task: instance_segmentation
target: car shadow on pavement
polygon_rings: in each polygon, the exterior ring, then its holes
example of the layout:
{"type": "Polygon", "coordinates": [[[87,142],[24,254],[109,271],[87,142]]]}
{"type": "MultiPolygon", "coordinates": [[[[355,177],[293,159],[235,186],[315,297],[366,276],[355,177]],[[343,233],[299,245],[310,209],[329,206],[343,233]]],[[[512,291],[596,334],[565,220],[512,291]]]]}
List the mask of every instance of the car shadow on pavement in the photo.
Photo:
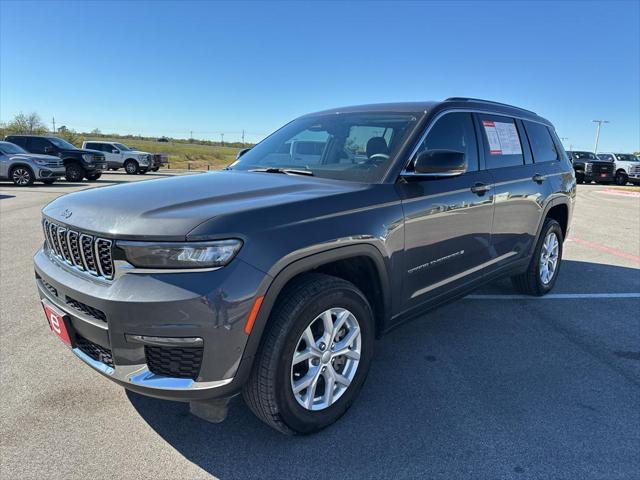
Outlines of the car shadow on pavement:
{"type": "MultiPolygon", "coordinates": [[[[622,477],[638,468],[634,402],[640,383],[619,388],[608,362],[624,362],[608,351],[600,354],[606,361],[584,353],[584,338],[567,338],[582,327],[607,329],[601,319],[611,313],[612,302],[601,300],[579,308],[566,301],[480,300],[464,299],[431,312],[395,330],[376,342],[376,351],[367,382],[352,408],[334,425],[312,436],[287,437],[273,430],[254,417],[239,396],[232,400],[227,421],[214,425],[191,415],[187,404],[153,399],[128,391],[128,399],[144,420],[168,443],[190,461],[218,478],[525,478],[550,475],[560,478],[599,478],[608,473],[622,477]]],[[[556,292],[572,292],[574,281],[585,282],[581,292],[639,291],[639,270],[588,262],[564,261],[556,292]]],[[[485,288],[492,293],[515,294],[509,282],[500,281],[485,288]]],[[[629,329],[631,338],[637,329],[629,319],[629,329]]]]}

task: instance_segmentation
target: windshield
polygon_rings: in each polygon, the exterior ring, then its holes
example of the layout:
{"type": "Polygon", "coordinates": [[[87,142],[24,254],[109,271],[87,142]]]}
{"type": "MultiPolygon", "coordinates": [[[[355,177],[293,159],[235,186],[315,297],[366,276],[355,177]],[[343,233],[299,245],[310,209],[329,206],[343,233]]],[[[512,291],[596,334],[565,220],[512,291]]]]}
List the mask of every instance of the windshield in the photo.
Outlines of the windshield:
{"type": "Polygon", "coordinates": [[[60,148],[67,149],[76,149],[76,147],[70,143],[60,138],[56,137],[47,137],[47,139],[51,141],[54,145],[60,148]]]}
{"type": "Polygon", "coordinates": [[[636,156],[629,154],[616,154],[616,158],[617,156],[618,160],[623,161],[633,162],[640,161],[636,156]]]}
{"type": "Polygon", "coordinates": [[[0,142],[0,151],[4,154],[21,154],[28,153],[28,152],[17,145],[14,144],[9,142],[0,142]]]}
{"type": "Polygon", "coordinates": [[[279,169],[306,170],[318,177],[371,183],[380,181],[392,162],[400,147],[417,123],[421,113],[360,113],[333,114],[300,118],[288,124],[257,145],[229,167],[233,170],[264,170],[275,171],[279,169]]]}
{"type": "Polygon", "coordinates": [[[593,160],[598,160],[598,159],[594,153],[588,152],[577,152],[576,151],[572,152],[573,159],[581,159],[586,160],[584,159],[593,160]]]}
{"type": "Polygon", "coordinates": [[[132,149],[128,147],[127,146],[120,143],[114,143],[113,145],[118,149],[122,151],[131,151],[132,149]]]}

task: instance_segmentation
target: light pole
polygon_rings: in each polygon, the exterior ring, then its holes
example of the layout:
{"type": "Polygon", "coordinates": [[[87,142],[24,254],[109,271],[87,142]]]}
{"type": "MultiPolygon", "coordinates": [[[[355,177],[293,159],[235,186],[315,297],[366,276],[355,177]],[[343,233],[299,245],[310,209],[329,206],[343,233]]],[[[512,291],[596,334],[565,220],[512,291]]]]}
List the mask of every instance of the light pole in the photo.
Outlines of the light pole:
{"type": "Polygon", "coordinates": [[[594,150],[594,154],[597,154],[599,140],[601,125],[604,123],[609,123],[609,121],[605,120],[594,120],[591,122],[598,123],[597,127],[595,143],[594,150]]]}

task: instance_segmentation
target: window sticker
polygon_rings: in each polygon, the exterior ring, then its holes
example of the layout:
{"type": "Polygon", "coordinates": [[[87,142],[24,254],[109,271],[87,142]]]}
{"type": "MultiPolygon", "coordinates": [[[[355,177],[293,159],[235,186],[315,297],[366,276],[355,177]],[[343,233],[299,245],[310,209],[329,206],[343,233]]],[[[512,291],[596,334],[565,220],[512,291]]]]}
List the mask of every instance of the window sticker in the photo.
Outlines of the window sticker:
{"type": "Polygon", "coordinates": [[[522,151],[515,123],[507,122],[482,121],[489,144],[490,155],[521,155],[522,151]]]}

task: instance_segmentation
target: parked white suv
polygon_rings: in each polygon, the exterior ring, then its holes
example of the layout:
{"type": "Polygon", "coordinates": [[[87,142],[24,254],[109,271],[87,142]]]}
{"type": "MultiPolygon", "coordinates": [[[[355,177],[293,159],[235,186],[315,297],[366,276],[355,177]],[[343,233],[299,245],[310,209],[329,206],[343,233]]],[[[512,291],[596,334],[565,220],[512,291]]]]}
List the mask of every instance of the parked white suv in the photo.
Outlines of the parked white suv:
{"type": "Polygon", "coordinates": [[[145,173],[148,171],[157,171],[162,164],[166,164],[167,160],[165,155],[157,154],[135,150],[119,142],[95,141],[84,141],[82,148],[85,149],[96,150],[102,152],[107,160],[107,169],[117,170],[123,167],[127,173],[132,174],[145,173]]]}
{"type": "Polygon", "coordinates": [[[627,181],[636,184],[640,184],[640,158],[632,154],[608,153],[601,153],[597,155],[600,160],[609,161],[615,163],[614,171],[616,185],[626,185],[627,181]]]}

